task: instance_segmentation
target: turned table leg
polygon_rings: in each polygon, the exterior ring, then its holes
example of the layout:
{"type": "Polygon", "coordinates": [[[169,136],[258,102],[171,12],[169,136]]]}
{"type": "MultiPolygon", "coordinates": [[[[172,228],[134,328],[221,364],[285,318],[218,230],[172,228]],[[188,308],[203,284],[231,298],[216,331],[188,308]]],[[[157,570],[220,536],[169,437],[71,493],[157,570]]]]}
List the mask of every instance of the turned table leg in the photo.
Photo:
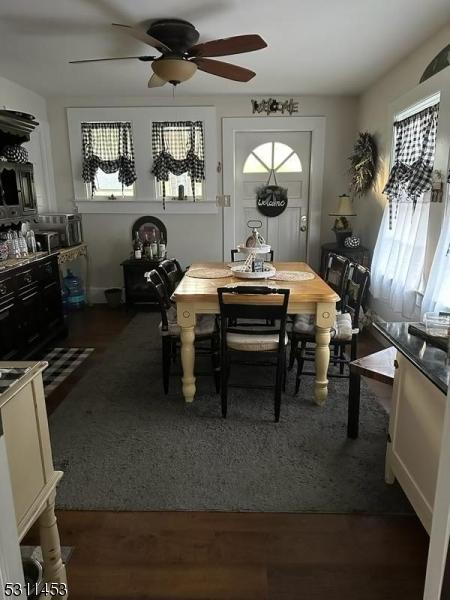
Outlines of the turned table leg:
{"type": "Polygon", "coordinates": [[[189,309],[180,304],[177,308],[178,322],[181,328],[181,358],[183,374],[182,381],[183,395],[186,402],[191,403],[194,399],[196,389],[194,372],[195,358],[195,349],[194,345],[195,337],[195,314],[189,309]]]}
{"type": "Polygon", "coordinates": [[[335,320],[335,304],[324,304],[320,303],[317,305],[316,318],[316,333],[315,337],[316,341],[315,358],[316,375],[315,384],[315,401],[319,406],[324,404],[327,398],[328,392],[328,380],[327,375],[330,358],[330,329],[335,320]]]}
{"type": "Polygon", "coordinates": [[[45,581],[51,583],[67,583],[66,570],[62,561],[59,535],[55,513],[55,492],[49,499],[45,507],[38,520],[39,525],[40,541],[44,566],[44,573],[45,581]]]}

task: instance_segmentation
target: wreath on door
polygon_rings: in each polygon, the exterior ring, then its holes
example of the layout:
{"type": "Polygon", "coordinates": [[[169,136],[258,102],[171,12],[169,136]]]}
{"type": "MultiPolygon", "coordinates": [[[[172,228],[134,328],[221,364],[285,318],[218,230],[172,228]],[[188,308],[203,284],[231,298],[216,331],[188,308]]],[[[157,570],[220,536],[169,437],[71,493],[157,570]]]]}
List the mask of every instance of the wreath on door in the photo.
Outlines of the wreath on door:
{"type": "Polygon", "coordinates": [[[275,217],[280,215],[287,208],[288,200],[288,190],[278,185],[276,177],[275,170],[271,168],[267,184],[256,189],[256,204],[259,212],[268,217],[275,217]],[[272,176],[274,180],[274,185],[271,185],[270,183],[272,176]]]}

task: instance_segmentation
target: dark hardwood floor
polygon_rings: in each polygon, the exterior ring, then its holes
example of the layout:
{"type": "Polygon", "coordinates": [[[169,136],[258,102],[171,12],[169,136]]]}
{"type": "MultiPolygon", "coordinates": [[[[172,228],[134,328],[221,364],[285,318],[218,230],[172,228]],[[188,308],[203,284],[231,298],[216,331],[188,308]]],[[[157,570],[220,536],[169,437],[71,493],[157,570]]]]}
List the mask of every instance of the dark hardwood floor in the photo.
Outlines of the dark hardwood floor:
{"type": "MultiPolygon", "coordinates": [[[[417,518],[412,516],[385,516],[325,514],[134,512],[57,511],[62,544],[76,547],[67,567],[71,600],[119,599],[124,600],[201,600],[418,600],[422,598],[428,538],[417,518]]],[[[131,312],[109,310],[105,307],[93,307],[71,316],[69,337],[62,343],[72,346],[95,346],[96,350],[83,366],[49,397],[49,411],[54,410],[71,388],[102,356],[103,352],[132,318],[131,312]]],[[[364,333],[360,349],[362,355],[380,348],[374,339],[364,333]]],[[[37,543],[37,537],[34,529],[26,539],[26,543],[37,543]]]]}

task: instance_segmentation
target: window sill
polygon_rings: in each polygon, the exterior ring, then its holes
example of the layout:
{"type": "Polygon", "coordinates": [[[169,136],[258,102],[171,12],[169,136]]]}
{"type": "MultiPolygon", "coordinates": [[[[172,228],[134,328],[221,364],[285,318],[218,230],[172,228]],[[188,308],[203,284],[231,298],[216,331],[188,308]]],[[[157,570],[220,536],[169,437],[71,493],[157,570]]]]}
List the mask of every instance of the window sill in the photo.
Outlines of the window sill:
{"type": "Polygon", "coordinates": [[[181,214],[185,215],[194,214],[217,214],[218,208],[215,201],[205,200],[200,200],[196,202],[190,201],[182,201],[166,200],[166,209],[164,210],[162,201],[119,198],[114,200],[104,199],[91,199],[75,200],[75,204],[79,213],[84,214],[137,214],[141,215],[147,212],[154,214],[181,214]]]}

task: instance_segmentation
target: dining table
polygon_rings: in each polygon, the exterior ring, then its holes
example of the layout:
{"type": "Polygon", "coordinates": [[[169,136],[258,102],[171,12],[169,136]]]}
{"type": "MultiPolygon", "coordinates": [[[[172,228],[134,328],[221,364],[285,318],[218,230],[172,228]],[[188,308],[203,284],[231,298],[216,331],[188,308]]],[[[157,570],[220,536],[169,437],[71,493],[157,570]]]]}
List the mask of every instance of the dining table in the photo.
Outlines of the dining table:
{"type": "MultiPolygon", "coordinates": [[[[194,400],[196,390],[194,370],[195,364],[195,327],[197,315],[206,314],[219,314],[218,288],[226,286],[241,285],[267,285],[290,290],[288,309],[288,315],[313,315],[315,319],[315,371],[314,400],[319,405],[323,405],[327,398],[328,390],[328,382],[327,375],[330,358],[330,332],[335,322],[336,312],[336,303],[340,298],[332,288],[305,262],[273,262],[276,272],[274,278],[266,279],[244,280],[233,275],[230,268],[230,263],[216,262],[203,262],[191,265],[171,297],[177,306],[177,322],[180,327],[182,374],[182,388],[185,401],[189,403],[194,400]],[[282,279],[277,281],[277,272],[282,279]],[[287,280],[291,274],[292,280],[287,280]]],[[[270,296],[243,296],[239,300],[250,304],[270,302],[270,296]]]]}

